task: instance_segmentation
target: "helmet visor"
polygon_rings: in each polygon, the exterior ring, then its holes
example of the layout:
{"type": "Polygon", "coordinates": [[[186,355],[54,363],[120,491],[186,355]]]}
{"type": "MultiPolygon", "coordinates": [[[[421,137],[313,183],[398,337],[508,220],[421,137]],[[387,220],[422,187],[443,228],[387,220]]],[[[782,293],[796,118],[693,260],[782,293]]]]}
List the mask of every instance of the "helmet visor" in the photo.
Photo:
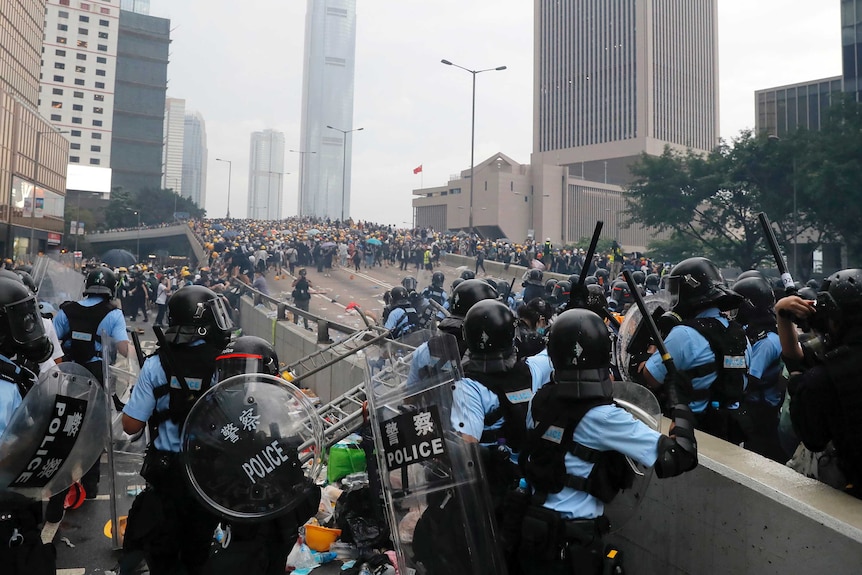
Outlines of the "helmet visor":
{"type": "Polygon", "coordinates": [[[6,305],[5,309],[8,319],[8,325],[12,339],[18,346],[26,346],[45,338],[46,334],[35,298],[30,296],[22,300],[6,305]]]}
{"type": "Polygon", "coordinates": [[[258,354],[236,353],[230,353],[216,357],[214,377],[216,381],[220,382],[237,375],[260,373],[270,374],[272,370],[265,368],[263,356],[258,354]]]}
{"type": "Polygon", "coordinates": [[[232,321],[229,309],[222,298],[217,297],[203,303],[199,303],[194,315],[195,320],[203,320],[207,310],[211,311],[215,326],[222,331],[228,331],[233,329],[234,325],[232,321]]]}
{"type": "Polygon", "coordinates": [[[666,281],[666,286],[670,296],[670,308],[673,309],[679,304],[680,287],[682,279],[680,276],[667,276],[666,281]]]}

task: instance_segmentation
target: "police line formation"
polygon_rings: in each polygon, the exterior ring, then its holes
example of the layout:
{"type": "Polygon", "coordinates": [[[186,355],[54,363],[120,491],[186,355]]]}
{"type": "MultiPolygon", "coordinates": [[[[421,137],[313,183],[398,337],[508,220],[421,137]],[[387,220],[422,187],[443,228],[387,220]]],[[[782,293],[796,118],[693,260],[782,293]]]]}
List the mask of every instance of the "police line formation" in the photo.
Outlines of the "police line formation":
{"type": "MultiPolygon", "coordinates": [[[[376,547],[397,547],[400,559],[421,573],[622,573],[622,554],[602,541],[612,528],[614,500],[622,490],[638,489],[635,469],[652,469],[659,478],[678,476],[697,467],[697,432],[709,433],[783,463],[804,451],[834,453],[833,485],[858,498],[862,461],[862,395],[855,383],[862,361],[862,269],[841,270],[815,285],[778,290],[758,271],[746,271],[730,287],[711,260],[695,257],[680,262],[661,278],[637,271],[620,278],[582,273],[560,282],[544,281],[541,270],[528,270],[519,289],[465,271],[446,289],[444,273],[435,271],[424,289],[410,275],[388,292],[382,332],[391,340],[406,341],[420,332],[427,335],[408,355],[407,397],[396,414],[370,428],[380,461],[368,469],[371,488],[390,492],[370,495],[371,507],[404,505],[400,513],[390,508],[390,523],[413,512],[413,526],[394,525],[376,547]],[[456,467],[456,451],[481,456],[487,507],[460,491],[428,492],[423,504],[409,503],[411,489],[456,467]],[[667,436],[628,409],[618,394],[623,389],[643,391],[673,423],[667,436]],[[425,387],[446,393],[438,406],[418,398],[425,387]],[[465,535],[478,530],[493,537],[489,549],[470,549],[484,537],[465,535]],[[471,519],[464,509],[480,509],[471,519]]],[[[178,286],[166,301],[166,319],[157,322],[158,350],[144,361],[128,402],[122,408],[122,428],[130,437],[147,432],[149,441],[140,474],[146,481],[128,516],[120,572],[131,573],[145,561],[150,573],[283,573],[302,525],[320,510],[321,490],[302,441],[303,395],[281,376],[273,345],[255,336],[236,336],[233,303],[212,289],[205,274],[196,284],[178,286]]],[[[111,268],[100,265],[87,270],[82,300],[63,303],[50,321],[42,313],[28,267],[0,270],[0,484],[0,565],[5,573],[54,573],[53,539],[70,490],[97,491],[106,414],[106,358],[131,352],[123,313],[116,305],[118,276],[111,268]]],[[[389,561],[364,548],[352,572],[387,572],[389,561]]],[[[381,353],[379,367],[395,362],[394,353],[381,353]]]]}

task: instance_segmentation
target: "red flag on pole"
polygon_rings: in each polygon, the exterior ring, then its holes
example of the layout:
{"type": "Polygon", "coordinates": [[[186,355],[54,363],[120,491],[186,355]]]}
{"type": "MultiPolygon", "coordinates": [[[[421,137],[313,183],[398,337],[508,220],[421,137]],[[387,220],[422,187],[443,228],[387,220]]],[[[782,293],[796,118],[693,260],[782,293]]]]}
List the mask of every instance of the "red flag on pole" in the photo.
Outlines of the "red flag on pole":
{"type": "Polygon", "coordinates": [[[417,174],[421,173],[423,171],[423,167],[424,166],[420,165],[413,170],[414,175],[417,174]]]}

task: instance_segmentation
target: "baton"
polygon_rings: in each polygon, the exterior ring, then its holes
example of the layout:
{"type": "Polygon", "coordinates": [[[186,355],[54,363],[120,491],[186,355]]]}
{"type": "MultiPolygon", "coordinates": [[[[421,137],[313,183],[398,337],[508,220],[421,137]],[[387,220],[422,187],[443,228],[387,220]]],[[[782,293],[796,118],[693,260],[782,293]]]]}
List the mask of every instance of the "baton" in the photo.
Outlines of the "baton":
{"type": "Polygon", "coordinates": [[[628,285],[632,296],[642,316],[642,320],[646,326],[659,351],[662,362],[667,370],[667,396],[672,407],[680,403],[676,382],[678,379],[678,372],[658,329],[653,318],[648,310],[641,294],[637,287],[630,270],[624,270],[623,273],[624,278],[628,285]]]}
{"type": "Polygon", "coordinates": [[[570,309],[586,307],[586,301],[580,302],[578,298],[582,298],[585,287],[586,278],[589,272],[592,260],[595,253],[603,225],[603,221],[599,220],[596,224],[588,250],[585,256],[584,264],[580,273],[577,286],[572,286],[569,301],[566,308],[570,309]]]}
{"type": "Polygon", "coordinates": [[[797,291],[792,277],[788,270],[786,263],[781,254],[777,240],[768,217],[765,212],[758,213],[758,219],[763,229],[765,238],[771,251],[777,267],[780,273],[782,282],[785,288],[785,295],[796,295],[797,291]]]}
{"type": "Polygon", "coordinates": [[[146,359],[142,349],[139,335],[136,330],[128,330],[128,332],[131,337],[136,356],[138,362],[139,368],[142,368],[146,359]]]}

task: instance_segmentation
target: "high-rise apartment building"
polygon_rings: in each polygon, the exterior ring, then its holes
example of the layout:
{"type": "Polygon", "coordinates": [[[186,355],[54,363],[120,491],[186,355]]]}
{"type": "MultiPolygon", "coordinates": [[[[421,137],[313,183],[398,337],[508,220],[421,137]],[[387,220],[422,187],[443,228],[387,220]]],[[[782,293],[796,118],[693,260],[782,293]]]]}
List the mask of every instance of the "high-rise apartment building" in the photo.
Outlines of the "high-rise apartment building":
{"type": "Polygon", "coordinates": [[[185,121],[185,99],[167,98],[165,102],[163,158],[163,169],[162,188],[171,190],[180,195],[184,195],[182,188],[185,121]]]}
{"type": "Polygon", "coordinates": [[[28,255],[59,248],[64,230],[64,214],[67,164],[69,142],[47,118],[39,114],[40,78],[46,5],[45,0],[4,0],[0,14],[0,184],[0,253],[5,257],[27,259],[28,255]]]}
{"type": "Polygon", "coordinates": [[[121,10],[133,12],[145,15],[149,15],[150,7],[150,0],[121,0],[120,4],[121,10]]]}
{"type": "Polygon", "coordinates": [[[186,112],[184,120],[184,129],[182,175],[182,185],[183,195],[192,200],[198,207],[205,208],[206,196],[207,161],[208,155],[206,129],[203,117],[197,112],[186,112]]]}
{"type": "Polygon", "coordinates": [[[842,50],[842,56],[844,87],[845,92],[855,94],[856,100],[862,102],[862,0],[841,0],[842,50]]]}
{"type": "Polygon", "coordinates": [[[356,32],[356,0],[309,0],[307,6],[303,79],[303,96],[301,126],[301,148],[299,156],[299,215],[336,218],[349,217],[351,160],[350,133],[339,132],[353,130],[354,75],[356,32]]]}
{"type": "Polygon", "coordinates": [[[282,218],[285,141],[283,133],[269,129],[251,134],[247,218],[261,220],[277,220],[282,218]]]}
{"type": "Polygon", "coordinates": [[[67,0],[48,0],[45,18],[45,35],[39,112],[67,134],[70,144],[69,164],[105,168],[110,167],[119,12],[117,5],[108,0],[93,0],[89,2],[71,2],[67,0]]]}
{"type": "Polygon", "coordinates": [[[170,31],[170,20],[121,10],[119,22],[112,146],[111,150],[112,188],[120,187],[129,192],[136,190],[156,189],[162,184],[165,103],[167,88],[167,69],[169,61],[170,31]]]}

